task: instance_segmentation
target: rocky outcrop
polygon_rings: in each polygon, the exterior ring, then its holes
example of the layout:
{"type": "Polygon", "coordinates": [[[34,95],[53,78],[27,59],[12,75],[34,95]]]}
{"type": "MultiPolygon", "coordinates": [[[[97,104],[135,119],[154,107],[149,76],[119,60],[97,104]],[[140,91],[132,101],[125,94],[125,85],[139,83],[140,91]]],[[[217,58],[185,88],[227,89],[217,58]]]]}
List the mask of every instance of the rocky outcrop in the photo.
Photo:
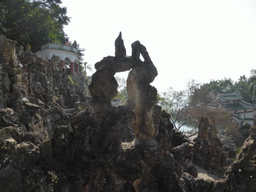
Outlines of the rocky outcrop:
{"type": "Polygon", "coordinates": [[[96,69],[90,89],[92,97],[92,111],[90,107],[86,91],[86,82],[83,76],[68,77],[67,72],[61,68],[57,56],[45,63],[29,51],[23,52],[22,48],[18,50],[19,59],[15,52],[14,43],[0,35],[0,59],[1,63],[0,74],[1,97],[0,118],[0,191],[52,191],[85,192],[105,191],[128,192],[134,191],[167,192],[171,191],[188,192],[207,191],[212,192],[223,191],[255,191],[255,128],[251,128],[251,135],[244,144],[238,157],[238,161],[232,164],[226,172],[223,180],[212,181],[199,178],[193,162],[205,167],[209,166],[217,174],[221,173],[225,163],[222,165],[221,145],[216,136],[213,122],[207,118],[203,118],[200,124],[201,131],[198,137],[193,141],[188,140],[183,134],[173,128],[169,114],[163,111],[156,104],[156,89],[150,86],[157,72],[144,46],[138,41],[132,44],[132,57],[127,57],[121,34],[115,42],[116,48],[115,57],[108,56],[96,64],[96,69]],[[116,93],[117,84],[114,76],[115,72],[131,70],[128,79],[128,102],[122,106],[111,106],[111,100],[116,93]],[[131,126],[136,139],[132,142],[121,143],[125,139],[130,140],[125,134],[131,126]],[[84,109],[72,116],[71,112],[76,110],[80,106],[84,109]],[[145,61],[139,60],[141,54],[145,61]],[[64,108],[68,106],[68,111],[64,108]]]}
{"type": "Polygon", "coordinates": [[[200,121],[199,128],[198,137],[194,138],[193,156],[194,154],[193,163],[209,171],[209,172],[219,176],[220,177],[222,177],[224,173],[225,167],[232,163],[227,159],[226,152],[223,150],[222,145],[220,141],[217,136],[217,131],[213,120],[207,117],[202,117],[200,121]]]}
{"type": "Polygon", "coordinates": [[[154,139],[158,133],[158,131],[161,108],[156,105],[157,90],[149,84],[153,81],[157,74],[157,70],[152,62],[146,49],[138,40],[132,44],[132,57],[126,57],[126,52],[120,32],[120,36],[116,39],[115,44],[116,48],[115,57],[107,57],[95,64],[96,71],[92,78],[92,82],[89,86],[93,104],[92,108],[94,113],[110,110],[111,106],[111,101],[117,94],[117,90],[118,84],[114,77],[115,73],[125,71],[132,69],[129,73],[127,81],[127,86],[128,100],[127,104],[134,113],[135,117],[135,121],[131,125],[135,135],[136,140],[136,144],[142,143],[145,140],[154,139]],[[143,63],[140,59],[141,54],[144,59],[143,63]]]}
{"type": "Polygon", "coordinates": [[[256,132],[256,128],[255,126],[250,129],[250,136],[245,140],[243,145],[241,148],[240,152],[237,156],[237,161],[236,161],[228,167],[228,168],[225,173],[226,177],[225,183],[227,186],[226,188],[230,191],[242,191],[248,191],[253,192],[251,191],[256,191],[256,184],[255,186],[256,180],[256,143],[255,138],[256,132]]]}
{"type": "Polygon", "coordinates": [[[16,50],[15,46],[16,42],[5,38],[3,35],[0,35],[0,191],[52,191],[53,187],[52,176],[49,172],[44,170],[45,166],[37,164],[43,159],[39,146],[54,135],[54,130],[56,126],[69,124],[70,120],[65,111],[65,107],[75,107],[76,102],[80,102],[81,107],[90,109],[88,102],[86,90],[88,87],[86,83],[86,79],[81,75],[73,78],[71,82],[67,72],[62,68],[60,63],[55,56],[46,63],[32,53],[28,46],[25,52],[22,47],[16,50]],[[72,101],[73,95],[77,95],[76,100],[72,101]]]}
{"type": "Polygon", "coordinates": [[[217,138],[217,128],[216,130],[214,119],[206,117],[202,117],[200,121],[199,126],[198,138],[200,139],[204,139],[209,142],[213,143],[217,138]]]}

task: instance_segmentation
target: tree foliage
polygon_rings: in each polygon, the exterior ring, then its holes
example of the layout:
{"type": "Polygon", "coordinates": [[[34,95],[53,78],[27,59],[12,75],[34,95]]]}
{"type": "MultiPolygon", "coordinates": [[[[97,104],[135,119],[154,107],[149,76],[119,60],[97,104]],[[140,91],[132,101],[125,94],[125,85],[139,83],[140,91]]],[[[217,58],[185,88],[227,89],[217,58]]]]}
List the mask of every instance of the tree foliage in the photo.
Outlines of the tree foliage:
{"type": "Polygon", "coordinates": [[[245,75],[242,76],[241,75],[238,81],[234,83],[234,85],[236,89],[236,91],[246,102],[253,103],[253,96],[250,92],[250,89],[248,85],[249,81],[245,75]]]}
{"type": "Polygon", "coordinates": [[[81,71],[84,71],[85,75],[86,77],[87,75],[87,71],[91,71],[90,72],[92,71],[92,66],[86,62],[84,62],[84,66],[81,66],[81,71]]]}
{"type": "Polygon", "coordinates": [[[61,6],[61,0],[3,0],[0,4],[0,33],[5,35],[7,38],[15,40],[21,45],[25,46],[28,42],[31,46],[33,52],[38,51],[41,45],[49,42],[60,43],[65,43],[65,35],[63,30],[63,26],[68,24],[70,18],[66,16],[66,8],[61,6]]]}
{"type": "Polygon", "coordinates": [[[158,105],[160,105],[164,111],[165,110],[167,112],[171,112],[173,110],[178,110],[183,108],[185,104],[185,100],[186,96],[185,91],[176,91],[171,87],[169,87],[169,89],[161,94],[162,95],[158,95],[158,105]]]}
{"type": "Polygon", "coordinates": [[[249,92],[253,97],[254,99],[256,95],[256,75],[251,76],[248,80],[248,86],[249,92]]]}
{"type": "Polygon", "coordinates": [[[238,124],[229,120],[232,114],[222,109],[217,100],[217,95],[220,93],[231,93],[235,92],[243,98],[247,102],[252,103],[256,103],[256,70],[251,70],[251,75],[248,79],[245,75],[242,76],[235,82],[230,79],[225,78],[220,80],[212,80],[208,83],[201,84],[195,80],[190,80],[187,84],[188,89],[186,91],[178,92],[170,89],[163,94],[158,96],[158,104],[162,106],[162,109],[172,114],[171,120],[175,123],[176,120],[187,123],[193,123],[197,124],[202,116],[207,116],[215,119],[216,125],[217,127],[221,128],[231,135],[230,132],[239,140],[238,124]],[[177,107],[181,110],[171,111],[179,105],[183,107],[177,107]]]}
{"type": "Polygon", "coordinates": [[[183,112],[184,116],[183,118],[187,121],[198,122],[201,117],[204,116],[213,117],[216,121],[216,126],[237,134],[238,132],[236,131],[238,126],[236,123],[229,121],[232,114],[222,109],[216,100],[218,93],[231,93],[235,92],[241,96],[246,101],[252,103],[254,102],[255,93],[256,89],[256,76],[255,74],[248,78],[243,75],[235,82],[230,79],[212,80],[208,83],[203,84],[195,83],[195,81],[188,83],[189,87],[188,88],[189,91],[188,104],[186,108],[183,112]]]}
{"type": "Polygon", "coordinates": [[[116,81],[117,79],[118,85],[118,95],[113,99],[119,100],[123,102],[126,102],[128,100],[127,87],[126,83],[126,79],[122,78],[118,76],[115,76],[116,81]]]}
{"type": "Polygon", "coordinates": [[[218,93],[231,93],[235,92],[241,96],[246,101],[252,104],[255,100],[256,92],[256,75],[254,75],[248,78],[243,75],[235,82],[230,79],[215,80],[211,80],[209,83],[201,84],[197,84],[197,86],[190,86],[194,84],[190,82],[189,93],[189,105],[192,106],[200,106],[207,105],[214,101],[215,98],[218,93]]]}
{"type": "Polygon", "coordinates": [[[186,123],[183,123],[179,124],[175,122],[179,122],[181,116],[185,107],[187,98],[186,91],[176,91],[171,87],[169,87],[169,89],[161,94],[158,94],[157,97],[157,104],[161,106],[163,111],[165,111],[169,113],[170,115],[170,119],[169,119],[172,123],[175,129],[179,129],[186,123]]]}

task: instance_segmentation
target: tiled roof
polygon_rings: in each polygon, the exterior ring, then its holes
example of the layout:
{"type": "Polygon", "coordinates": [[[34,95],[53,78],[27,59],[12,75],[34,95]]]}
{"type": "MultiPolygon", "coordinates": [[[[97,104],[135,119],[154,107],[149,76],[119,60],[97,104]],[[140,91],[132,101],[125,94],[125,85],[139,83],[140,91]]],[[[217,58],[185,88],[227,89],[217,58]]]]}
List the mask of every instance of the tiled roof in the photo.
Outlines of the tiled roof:
{"type": "Polygon", "coordinates": [[[225,110],[232,111],[247,110],[252,109],[256,109],[256,105],[254,104],[249,103],[245,102],[241,96],[239,96],[235,91],[234,93],[224,94],[218,94],[218,97],[224,102],[221,102],[222,105],[225,110]],[[231,102],[226,102],[229,101],[231,102]]]}
{"type": "Polygon", "coordinates": [[[246,102],[242,100],[241,100],[237,103],[230,103],[224,104],[224,109],[230,111],[234,111],[245,110],[252,109],[256,109],[256,105],[255,104],[251,104],[246,102]]]}
{"type": "Polygon", "coordinates": [[[228,100],[230,101],[237,100],[242,100],[243,98],[236,93],[234,92],[235,93],[223,94],[218,94],[219,98],[225,101],[229,101],[228,100]]]}

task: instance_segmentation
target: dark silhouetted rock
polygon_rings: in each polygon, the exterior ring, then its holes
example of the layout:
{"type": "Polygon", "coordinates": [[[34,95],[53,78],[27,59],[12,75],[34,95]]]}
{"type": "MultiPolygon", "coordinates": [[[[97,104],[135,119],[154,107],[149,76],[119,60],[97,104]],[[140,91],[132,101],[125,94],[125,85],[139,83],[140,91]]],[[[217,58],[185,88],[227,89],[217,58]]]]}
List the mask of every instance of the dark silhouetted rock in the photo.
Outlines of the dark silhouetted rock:
{"type": "Polygon", "coordinates": [[[4,108],[6,109],[0,109],[0,126],[7,126],[15,124],[16,120],[17,122],[17,116],[16,118],[15,113],[13,109],[9,108],[4,108]]]}
{"type": "Polygon", "coordinates": [[[225,171],[226,178],[225,185],[226,183],[228,189],[233,192],[234,191],[249,191],[251,192],[256,191],[256,184],[255,186],[256,178],[256,144],[255,139],[253,136],[255,132],[255,126],[251,128],[251,136],[250,136],[245,140],[243,145],[241,148],[240,152],[237,156],[237,161],[230,165],[226,172],[225,171]]]}
{"type": "Polygon", "coordinates": [[[118,37],[115,41],[115,56],[118,57],[126,57],[126,51],[122,37],[122,34],[121,31],[118,37]]]}
{"type": "Polygon", "coordinates": [[[93,110],[93,114],[95,112],[106,110],[108,110],[111,106],[111,101],[116,95],[117,97],[117,89],[118,85],[117,82],[114,77],[109,71],[105,70],[99,70],[94,73],[92,77],[92,81],[89,87],[90,93],[92,97],[93,110]]]}
{"type": "Polygon", "coordinates": [[[219,177],[223,177],[224,172],[226,165],[227,167],[230,163],[226,156],[226,152],[223,150],[222,145],[220,141],[217,137],[216,129],[213,121],[207,117],[202,117],[200,121],[198,137],[197,136],[194,140],[193,156],[194,154],[193,163],[194,163],[200,167],[201,167],[207,170],[211,173],[213,173],[219,176],[219,177]]]}
{"type": "Polygon", "coordinates": [[[196,192],[200,191],[215,192],[255,191],[255,157],[255,127],[251,128],[250,137],[246,140],[236,161],[225,172],[225,178],[217,181],[206,180],[199,178],[194,163],[222,177],[225,168],[228,164],[220,142],[216,135],[214,120],[206,117],[202,118],[198,137],[191,141],[183,134],[175,129],[170,120],[170,114],[161,111],[161,107],[157,106],[157,90],[150,84],[157,75],[157,71],[144,45],[137,41],[132,44],[132,56],[127,58],[122,38],[120,34],[115,43],[116,50],[115,57],[109,56],[95,64],[96,71],[92,78],[92,82],[89,88],[92,98],[89,98],[87,79],[81,75],[74,75],[68,76],[68,70],[61,68],[60,59],[56,56],[45,62],[38,58],[28,48],[25,53],[21,50],[15,51],[15,42],[7,39],[0,34],[0,191],[12,191],[45,192],[52,191],[85,192],[105,191],[124,192],[145,191],[160,192],[196,192]],[[111,106],[111,101],[117,94],[117,82],[114,77],[115,73],[130,70],[127,82],[128,101],[122,106],[111,106]],[[141,54],[145,61],[139,60],[141,54]]]}
{"type": "Polygon", "coordinates": [[[21,175],[18,170],[14,169],[9,169],[5,170],[0,170],[0,191],[3,192],[18,192],[22,191],[21,176],[21,175]]]}

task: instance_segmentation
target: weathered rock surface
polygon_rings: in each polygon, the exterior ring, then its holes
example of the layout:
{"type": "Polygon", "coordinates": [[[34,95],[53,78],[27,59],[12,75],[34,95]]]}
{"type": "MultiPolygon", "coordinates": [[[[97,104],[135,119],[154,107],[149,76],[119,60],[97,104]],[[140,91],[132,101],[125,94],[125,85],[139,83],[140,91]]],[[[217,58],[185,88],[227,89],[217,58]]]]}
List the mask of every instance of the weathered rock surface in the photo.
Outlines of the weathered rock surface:
{"type": "Polygon", "coordinates": [[[226,154],[222,147],[222,145],[220,141],[217,137],[217,131],[213,120],[208,118],[209,117],[202,117],[199,126],[199,130],[198,137],[194,139],[193,156],[194,154],[193,162],[197,165],[220,177],[222,177],[224,173],[225,167],[226,167],[230,164],[226,156],[226,154]]]}
{"type": "Polygon", "coordinates": [[[65,112],[66,105],[71,108],[75,102],[80,101],[83,108],[90,107],[86,99],[88,92],[88,86],[85,78],[81,75],[73,78],[74,80],[71,82],[67,72],[62,68],[59,60],[55,57],[45,63],[28,49],[24,53],[23,48],[15,49],[16,42],[5,38],[3,35],[0,35],[0,178],[0,191],[53,191],[52,176],[45,169],[45,164],[41,163],[46,155],[42,156],[45,152],[41,153],[39,146],[41,142],[45,142],[46,139],[53,137],[55,127],[61,125],[69,124],[70,120],[65,112]],[[71,101],[71,95],[77,94],[76,101],[71,101]]]}
{"type": "Polygon", "coordinates": [[[157,75],[157,71],[145,47],[138,40],[132,44],[132,57],[126,57],[126,53],[121,34],[119,36],[115,41],[116,53],[116,57],[105,57],[101,62],[96,63],[95,67],[97,70],[93,76],[91,85],[89,86],[93,104],[92,108],[94,113],[106,110],[111,107],[111,101],[117,94],[117,83],[114,77],[115,73],[125,71],[132,69],[129,73],[127,81],[128,104],[135,114],[135,122],[131,124],[136,139],[136,143],[141,143],[147,139],[154,139],[158,133],[158,131],[161,108],[156,105],[157,90],[153,87],[150,84],[157,75]],[[144,60],[143,62],[139,59],[140,54],[143,56],[144,60]]]}
{"type": "Polygon", "coordinates": [[[227,185],[227,189],[231,191],[236,191],[240,192],[245,191],[256,191],[256,184],[255,186],[256,180],[256,143],[255,138],[256,128],[255,126],[251,128],[250,133],[251,135],[245,140],[240,152],[237,156],[237,161],[230,165],[226,172],[225,171],[226,179],[225,184],[227,185]]]}
{"type": "Polygon", "coordinates": [[[58,58],[54,57],[45,64],[30,51],[23,52],[22,48],[17,51],[18,59],[15,49],[15,42],[11,41],[0,35],[0,191],[44,191],[93,192],[104,191],[129,192],[134,191],[167,192],[171,191],[180,192],[194,192],[203,191],[216,192],[255,191],[256,166],[255,143],[256,128],[252,128],[250,137],[245,141],[237,160],[227,170],[223,179],[214,182],[197,177],[197,173],[193,162],[222,175],[226,160],[222,153],[221,145],[216,135],[213,121],[207,118],[203,118],[200,127],[199,137],[192,142],[181,133],[173,128],[169,113],[161,112],[161,108],[156,105],[156,89],[149,85],[158,74],[144,46],[138,40],[132,44],[132,57],[127,57],[121,34],[115,42],[116,48],[115,57],[108,56],[96,64],[96,70],[90,89],[92,97],[92,110],[89,104],[86,91],[86,82],[83,76],[74,76],[70,79],[67,72],[61,68],[58,58]],[[125,105],[114,107],[110,102],[116,93],[117,84],[114,78],[116,72],[131,70],[128,79],[128,88],[129,100],[125,105]],[[133,127],[135,141],[121,145],[124,138],[130,141],[124,134],[133,127]],[[76,112],[80,105],[85,109],[76,114],[76,112]],[[140,61],[140,53],[145,61],[140,61]]]}

